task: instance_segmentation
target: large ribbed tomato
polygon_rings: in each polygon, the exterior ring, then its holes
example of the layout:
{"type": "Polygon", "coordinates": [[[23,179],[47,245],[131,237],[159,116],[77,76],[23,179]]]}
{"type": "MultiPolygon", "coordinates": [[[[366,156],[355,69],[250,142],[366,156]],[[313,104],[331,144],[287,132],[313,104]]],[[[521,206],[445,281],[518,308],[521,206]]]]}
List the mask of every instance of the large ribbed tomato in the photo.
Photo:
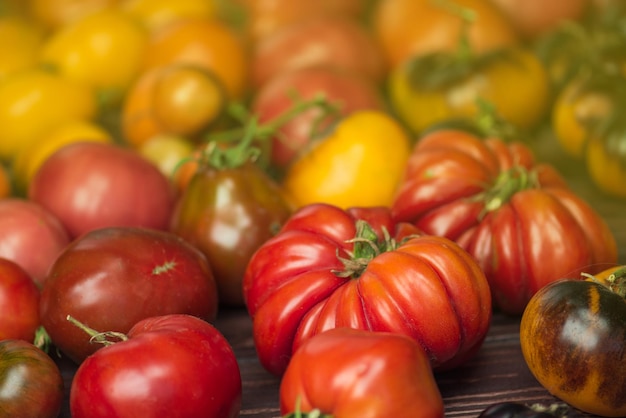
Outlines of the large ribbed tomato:
{"type": "Polygon", "coordinates": [[[575,275],[583,271],[593,272],[617,261],[617,251],[614,237],[605,222],[592,207],[572,191],[557,171],[551,165],[535,163],[531,149],[520,143],[510,143],[494,138],[484,140],[463,131],[442,129],[423,136],[415,147],[408,163],[403,182],[393,204],[392,211],[396,221],[411,222],[428,234],[443,236],[456,241],[476,259],[489,280],[495,305],[505,312],[512,314],[521,314],[530,297],[543,286],[566,275],[575,275]]]}
{"type": "Polygon", "coordinates": [[[295,350],[311,337],[329,329],[341,327],[406,334],[423,346],[434,369],[450,369],[464,362],[479,349],[488,329],[491,317],[491,300],[488,283],[478,265],[462,248],[447,238],[425,235],[408,223],[394,223],[387,206],[342,209],[328,204],[317,203],[302,207],[287,220],[279,233],[259,248],[249,262],[243,282],[244,297],[253,322],[253,335],[260,363],[271,373],[281,376],[295,350]]]}

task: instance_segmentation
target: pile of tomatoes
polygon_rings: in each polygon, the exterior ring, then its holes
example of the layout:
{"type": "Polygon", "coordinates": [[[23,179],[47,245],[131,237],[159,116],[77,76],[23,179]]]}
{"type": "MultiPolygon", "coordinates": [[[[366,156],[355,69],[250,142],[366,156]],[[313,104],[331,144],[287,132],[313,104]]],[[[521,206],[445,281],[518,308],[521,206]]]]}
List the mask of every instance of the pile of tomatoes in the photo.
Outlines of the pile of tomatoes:
{"type": "MultiPolygon", "coordinates": [[[[237,358],[225,337],[212,324],[222,308],[244,309],[251,318],[256,352],[265,370],[281,378],[280,411],[287,416],[443,417],[444,406],[434,375],[459,366],[476,354],[485,339],[494,310],[520,318],[524,358],[541,384],[576,408],[609,417],[625,414],[624,372],[611,382],[596,377],[594,396],[580,397],[581,375],[568,356],[550,359],[534,341],[551,338],[587,305],[589,318],[572,337],[570,352],[585,361],[585,339],[598,321],[613,321],[626,334],[625,322],[598,308],[599,298],[610,299],[621,313],[625,302],[617,246],[611,230],[590,204],[570,189],[561,167],[582,166],[595,186],[614,199],[626,199],[626,126],[619,116],[626,101],[626,11],[619,1],[599,0],[395,0],[177,0],[0,0],[0,307],[0,416],[57,417],[68,390],[72,417],[237,417],[241,408],[242,382],[237,358]],[[79,366],[69,388],[64,388],[59,369],[49,356],[54,349],[79,366]],[[542,162],[542,150],[555,146],[563,164],[542,162]],[[571,299],[551,290],[559,285],[582,287],[571,299]],[[319,356],[336,357],[337,368],[317,367],[319,356]],[[537,320],[558,310],[565,316],[558,324],[537,320]]],[[[623,363],[624,336],[620,335],[605,367],[623,363]]]]}

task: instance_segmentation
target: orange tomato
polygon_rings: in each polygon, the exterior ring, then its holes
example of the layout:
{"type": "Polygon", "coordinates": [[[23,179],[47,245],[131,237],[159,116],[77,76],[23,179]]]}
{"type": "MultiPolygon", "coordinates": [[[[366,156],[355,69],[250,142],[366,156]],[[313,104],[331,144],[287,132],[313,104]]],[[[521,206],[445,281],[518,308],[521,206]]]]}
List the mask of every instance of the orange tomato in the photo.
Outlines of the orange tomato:
{"type": "Polygon", "coordinates": [[[175,1],[167,0],[121,0],[120,8],[142,23],[148,30],[153,31],[158,29],[177,20],[185,18],[196,17],[210,18],[216,16],[217,12],[214,2],[209,0],[179,0],[175,1]]]}
{"type": "Polygon", "coordinates": [[[26,0],[28,11],[34,20],[44,27],[50,30],[55,30],[82,17],[106,8],[113,7],[118,3],[118,0],[26,0]]]}
{"type": "Polygon", "coordinates": [[[4,78],[12,73],[35,66],[38,61],[39,48],[42,43],[43,37],[42,31],[37,26],[25,19],[11,15],[2,15],[0,18],[0,79],[4,78]]]}
{"type": "Polygon", "coordinates": [[[121,126],[124,140],[134,146],[139,146],[157,135],[179,135],[193,137],[218,119],[226,104],[226,94],[221,83],[214,74],[202,67],[191,65],[173,63],[173,64],[146,70],[127,93],[122,109],[121,126]]]}
{"type": "Polygon", "coordinates": [[[241,98],[247,89],[249,73],[248,69],[250,58],[244,42],[231,27],[219,20],[211,18],[198,18],[179,20],[158,30],[153,33],[145,51],[144,70],[177,62],[198,65],[204,67],[213,72],[224,85],[231,98],[241,98]]]}
{"type": "Polygon", "coordinates": [[[467,35],[473,52],[480,53],[499,48],[519,44],[520,39],[516,32],[499,10],[488,0],[379,0],[373,14],[373,30],[387,57],[390,66],[394,67],[414,56],[439,51],[453,51],[458,47],[464,24],[461,14],[469,12],[475,17],[468,23],[467,35]]]}
{"type": "Polygon", "coordinates": [[[0,199],[8,197],[12,195],[12,184],[10,175],[7,168],[3,165],[0,165],[0,199]]]}

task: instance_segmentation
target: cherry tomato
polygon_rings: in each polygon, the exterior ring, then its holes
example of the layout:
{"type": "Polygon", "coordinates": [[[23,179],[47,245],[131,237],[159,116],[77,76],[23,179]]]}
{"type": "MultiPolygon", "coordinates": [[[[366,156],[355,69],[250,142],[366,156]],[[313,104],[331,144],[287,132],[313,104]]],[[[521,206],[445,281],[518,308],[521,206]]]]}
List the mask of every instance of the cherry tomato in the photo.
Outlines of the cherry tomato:
{"type": "Polygon", "coordinates": [[[199,250],[176,235],[151,229],[112,227],[91,231],[74,240],[54,262],[42,289],[40,314],[42,324],[50,336],[53,343],[77,364],[101,347],[89,342],[89,336],[66,320],[68,314],[91,328],[108,331],[126,332],[137,322],[145,317],[175,313],[183,313],[193,315],[209,321],[214,320],[217,312],[217,294],[215,281],[206,258],[199,250]]]}
{"type": "Polygon", "coordinates": [[[50,130],[61,124],[74,120],[93,120],[99,111],[95,93],[90,87],[56,74],[39,69],[31,69],[16,73],[12,76],[0,81],[0,159],[12,160],[25,148],[36,142],[50,130]]]}
{"type": "Polygon", "coordinates": [[[389,74],[389,93],[392,106],[402,120],[416,133],[420,133],[436,123],[459,117],[474,117],[480,112],[479,99],[488,102],[503,119],[522,130],[528,130],[537,126],[547,115],[551,98],[548,75],[542,63],[533,52],[525,48],[514,48],[467,57],[459,52],[427,54],[398,66],[389,74]]]}
{"type": "Polygon", "coordinates": [[[294,354],[280,383],[280,404],[281,414],[294,412],[298,406],[303,413],[315,409],[326,415],[347,418],[368,416],[406,418],[430,418],[443,417],[444,406],[426,352],[416,342],[405,335],[381,332],[374,332],[344,328],[335,328],[308,339],[294,354]]]}
{"type": "Polygon", "coordinates": [[[38,287],[25,270],[16,263],[8,259],[0,257],[0,306],[2,306],[2,316],[0,316],[0,340],[11,339],[19,339],[34,342],[35,332],[40,325],[39,316],[39,308],[40,292],[38,287]]]}
{"type": "Polygon", "coordinates": [[[39,48],[43,41],[43,36],[38,27],[27,20],[21,17],[10,15],[2,15],[0,18],[0,80],[16,72],[34,67],[38,61],[39,48]]]}
{"type": "Polygon", "coordinates": [[[55,362],[43,351],[32,344],[23,340],[8,339],[0,341],[0,397],[1,413],[3,417],[38,418],[57,418],[60,413],[64,395],[64,385],[61,373],[55,362]]]}
{"type": "Polygon", "coordinates": [[[216,18],[196,17],[177,21],[152,33],[145,51],[143,66],[144,70],[177,62],[198,65],[205,68],[215,74],[225,87],[228,94],[228,99],[242,99],[247,91],[249,83],[249,58],[246,43],[230,26],[216,18]]]}
{"type": "Polygon", "coordinates": [[[346,208],[350,206],[379,206],[390,205],[396,192],[410,152],[411,139],[408,134],[398,122],[383,111],[357,111],[343,118],[328,136],[320,139],[290,165],[283,180],[285,191],[297,207],[316,202],[323,202],[346,208]]]}
{"type": "Polygon", "coordinates": [[[68,78],[85,83],[106,94],[112,105],[117,104],[123,94],[140,71],[144,52],[148,39],[148,34],[132,19],[117,9],[107,9],[82,17],[71,23],[64,26],[50,36],[42,47],[41,60],[44,64],[51,66],[68,78]]]}
{"type": "Polygon", "coordinates": [[[119,1],[117,0],[27,0],[27,10],[30,16],[40,25],[52,32],[61,28],[92,13],[98,12],[104,9],[116,7],[119,1]]]}
{"type": "Polygon", "coordinates": [[[139,146],[137,150],[141,155],[156,165],[167,178],[174,184],[175,188],[179,191],[183,189],[180,185],[176,183],[180,168],[184,166],[187,161],[193,161],[193,156],[195,148],[193,142],[184,137],[171,135],[157,135],[139,146]]]}
{"type": "Polygon", "coordinates": [[[554,167],[545,163],[536,163],[533,154],[527,146],[519,142],[506,143],[497,138],[483,139],[456,129],[442,129],[423,136],[416,145],[410,158],[399,190],[392,205],[392,211],[397,221],[411,222],[428,234],[444,236],[457,242],[476,259],[489,280],[495,306],[504,312],[517,315],[522,313],[526,304],[535,292],[548,283],[569,274],[591,269],[595,271],[617,261],[617,247],[615,239],[607,224],[592,206],[572,191],[554,167]],[[560,261],[548,264],[547,259],[560,261]]]}
{"type": "Polygon", "coordinates": [[[421,235],[418,229],[409,224],[393,222],[388,208],[383,206],[343,209],[330,205],[317,203],[303,207],[287,220],[278,234],[262,245],[252,257],[245,273],[243,287],[247,309],[253,320],[253,337],[260,362],[270,373],[282,375],[294,351],[311,337],[332,328],[344,327],[404,334],[419,342],[429,354],[431,365],[440,370],[456,367],[474,355],[484,340],[491,318],[491,297],[485,276],[471,256],[452,241],[441,237],[421,235]]]}
{"type": "Polygon", "coordinates": [[[550,393],[578,409],[599,416],[616,417],[626,415],[626,398],[623,392],[626,382],[626,372],[622,366],[626,360],[623,348],[626,343],[626,306],[624,284],[626,270],[622,268],[612,273],[613,290],[596,280],[581,280],[563,279],[549,284],[535,294],[524,311],[520,325],[520,338],[523,356],[532,374],[550,393]]]}
{"type": "Polygon", "coordinates": [[[178,0],[174,2],[170,0],[120,0],[120,8],[142,23],[151,32],[159,29],[178,20],[193,17],[211,18],[217,16],[217,11],[216,2],[204,0],[178,0]]]}
{"type": "Polygon", "coordinates": [[[85,360],[79,367],[73,379],[70,394],[70,410],[72,418],[102,418],[114,416],[121,418],[158,418],[162,417],[179,418],[205,417],[210,418],[234,418],[239,416],[242,392],[242,385],[239,367],[233,351],[228,342],[216,328],[199,318],[187,315],[167,315],[147,318],[136,323],[121,340],[107,345],[85,360]]]}

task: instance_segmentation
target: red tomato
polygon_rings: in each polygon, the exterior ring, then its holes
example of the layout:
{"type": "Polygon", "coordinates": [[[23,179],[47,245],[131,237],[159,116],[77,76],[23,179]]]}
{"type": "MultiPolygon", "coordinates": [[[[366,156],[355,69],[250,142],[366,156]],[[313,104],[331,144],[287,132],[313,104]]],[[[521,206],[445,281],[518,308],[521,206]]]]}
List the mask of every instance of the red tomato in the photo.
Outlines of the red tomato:
{"type": "MultiPolygon", "coordinates": [[[[252,112],[257,115],[260,123],[271,123],[294,106],[294,99],[307,100],[323,95],[328,102],[339,107],[339,115],[347,115],[357,110],[372,109],[384,109],[384,103],[376,86],[370,79],[331,67],[309,67],[283,73],[273,78],[257,90],[252,100],[252,112]]],[[[271,160],[278,168],[284,168],[298,156],[311,140],[315,129],[325,128],[334,118],[325,116],[321,107],[313,107],[299,113],[280,126],[272,138],[272,151],[271,160]]]]}
{"type": "Polygon", "coordinates": [[[59,218],[66,227],[72,239],[93,229],[111,226],[128,226],[167,229],[174,203],[174,192],[170,181],[155,165],[134,151],[112,144],[89,142],[78,142],[63,147],[51,155],[40,167],[32,179],[28,192],[29,198],[45,207],[59,218]]]}
{"type": "Polygon", "coordinates": [[[0,412],[3,417],[36,418],[57,418],[60,413],[64,395],[64,387],[62,375],[56,363],[43,351],[32,344],[22,340],[9,339],[0,341],[0,393],[0,412]]]}
{"type": "Polygon", "coordinates": [[[280,232],[265,243],[253,256],[244,275],[243,290],[248,310],[253,320],[253,336],[260,361],[267,370],[276,375],[283,373],[292,354],[305,340],[326,330],[338,327],[394,332],[407,335],[421,344],[429,354],[431,363],[437,369],[450,369],[464,362],[479,349],[488,329],[491,316],[491,300],[487,281],[475,261],[455,243],[445,238],[421,235],[418,229],[408,223],[393,223],[388,207],[353,208],[345,210],[326,204],[311,204],[300,209],[286,222],[280,232]]]}
{"type": "Polygon", "coordinates": [[[138,321],[146,317],[174,313],[183,313],[197,316],[209,321],[217,316],[217,294],[216,285],[207,260],[199,250],[176,235],[162,231],[124,227],[116,228],[112,227],[91,231],[74,240],[54,263],[42,290],[40,310],[42,324],[55,345],[77,363],[100,348],[89,342],[89,336],[68,322],[66,316],[70,315],[90,327],[107,331],[126,332],[138,321]]]}
{"type": "Polygon", "coordinates": [[[304,343],[295,353],[281,381],[280,390],[280,408],[282,414],[294,412],[299,407],[299,411],[306,412],[316,409],[325,414],[345,418],[380,417],[409,418],[435,418],[444,416],[444,406],[426,353],[417,343],[405,335],[340,328],[336,328],[317,335],[304,343]]]}
{"type": "Polygon", "coordinates": [[[238,417],[241,403],[242,387],[239,367],[232,348],[222,334],[210,324],[196,317],[181,314],[151,317],[138,322],[129,330],[126,338],[105,347],[88,358],[79,366],[73,379],[70,394],[70,411],[73,418],[106,418],[110,417],[127,418],[189,418],[193,417],[222,418],[238,417]]]}
{"type": "Polygon", "coordinates": [[[61,252],[70,242],[70,238],[64,226],[58,218],[44,207],[32,201],[20,198],[6,198],[0,200],[0,257],[11,260],[23,268],[33,281],[41,286],[46,279],[49,268],[61,252]]]}
{"type": "Polygon", "coordinates": [[[21,339],[30,342],[34,342],[35,332],[39,326],[39,309],[40,291],[28,274],[17,264],[7,259],[0,258],[0,305],[2,309],[2,315],[0,315],[0,340],[11,339],[21,339]]]}
{"type": "Polygon", "coordinates": [[[459,130],[437,130],[421,138],[410,157],[403,182],[392,206],[393,215],[396,221],[411,222],[427,233],[446,237],[456,241],[477,260],[489,280],[495,305],[505,312],[512,314],[521,314],[531,296],[547,283],[577,272],[605,267],[604,263],[615,263],[617,259],[616,242],[605,221],[584,201],[568,188],[565,182],[552,166],[545,164],[536,164],[531,150],[520,142],[507,143],[494,138],[484,140],[459,130]]]}

